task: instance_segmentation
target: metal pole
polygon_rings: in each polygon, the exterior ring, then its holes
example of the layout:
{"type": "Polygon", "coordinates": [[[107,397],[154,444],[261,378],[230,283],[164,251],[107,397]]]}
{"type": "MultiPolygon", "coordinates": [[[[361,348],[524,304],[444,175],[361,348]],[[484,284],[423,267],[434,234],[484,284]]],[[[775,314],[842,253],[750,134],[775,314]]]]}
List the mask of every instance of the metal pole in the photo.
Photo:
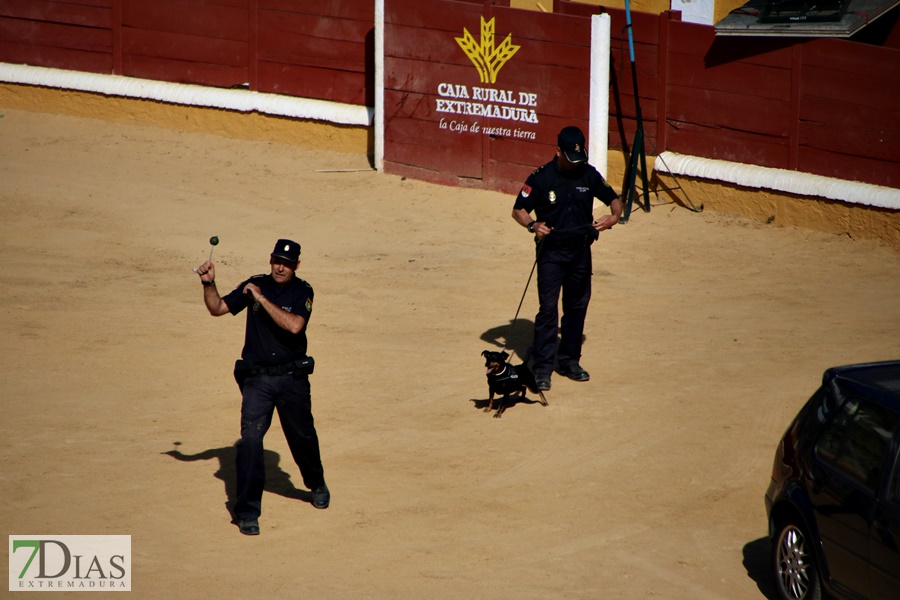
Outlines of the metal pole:
{"type": "Polygon", "coordinates": [[[644,197],[644,212],[649,212],[650,208],[647,178],[643,122],[639,96],[639,92],[635,58],[630,5],[630,0],[625,0],[626,16],[626,26],[628,38],[636,113],[636,122],[637,128],[634,141],[629,168],[624,190],[625,206],[620,222],[627,222],[630,216],[632,206],[636,193],[636,181],[638,166],[640,167],[644,197]]]}

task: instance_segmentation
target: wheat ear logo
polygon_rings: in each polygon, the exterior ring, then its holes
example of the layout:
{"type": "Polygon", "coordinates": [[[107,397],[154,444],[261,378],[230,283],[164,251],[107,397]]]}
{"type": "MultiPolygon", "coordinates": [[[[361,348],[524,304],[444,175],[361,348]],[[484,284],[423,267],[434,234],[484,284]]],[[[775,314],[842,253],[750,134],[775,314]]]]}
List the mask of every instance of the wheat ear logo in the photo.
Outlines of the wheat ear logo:
{"type": "Polygon", "coordinates": [[[481,15],[481,38],[478,44],[468,30],[464,28],[464,35],[455,39],[459,45],[478,70],[481,83],[496,83],[497,75],[506,62],[519,50],[520,46],[514,45],[511,40],[511,34],[508,34],[501,44],[495,47],[495,17],[486,22],[481,15]]]}

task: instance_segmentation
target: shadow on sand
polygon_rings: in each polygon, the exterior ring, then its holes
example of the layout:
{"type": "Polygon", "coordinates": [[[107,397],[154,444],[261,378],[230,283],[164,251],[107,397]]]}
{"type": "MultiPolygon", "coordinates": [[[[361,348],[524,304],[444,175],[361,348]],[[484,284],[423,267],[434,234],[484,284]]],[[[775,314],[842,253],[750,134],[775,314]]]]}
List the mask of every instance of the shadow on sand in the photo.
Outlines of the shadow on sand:
{"type": "MultiPolygon", "coordinates": [[[[182,462],[190,462],[208,460],[217,460],[217,469],[213,476],[223,481],[226,495],[225,508],[234,519],[233,509],[236,493],[236,447],[232,446],[210,449],[194,454],[186,454],[177,449],[172,450],[162,453],[182,462]]],[[[266,476],[264,491],[285,497],[311,503],[312,499],[311,492],[296,488],[290,479],[290,475],[279,467],[280,455],[272,450],[264,450],[264,460],[266,476]]],[[[175,442],[176,447],[181,442],[175,442]]]]}
{"type": "Polygon", "coordinates": [[[769,566],[771,543],[768,537],[763,537],[746,544],[743,549],[743,564],[749,577],[753,580],[764,597],[770,600],[776,600],[777,598],[772,580],[769,566]]]}
{"type": "Polygon", "coordinates": [[[517,362],[516,357],[522,362],[527,363],[530,357],[534,326],[533,321],[520,318],[513,323],[512,319],[508,324],[497,326],[486,331],[480,336],[481,340],[488,343],[497,348],[505,348],[510,355],[510,361],[517,362]]]}

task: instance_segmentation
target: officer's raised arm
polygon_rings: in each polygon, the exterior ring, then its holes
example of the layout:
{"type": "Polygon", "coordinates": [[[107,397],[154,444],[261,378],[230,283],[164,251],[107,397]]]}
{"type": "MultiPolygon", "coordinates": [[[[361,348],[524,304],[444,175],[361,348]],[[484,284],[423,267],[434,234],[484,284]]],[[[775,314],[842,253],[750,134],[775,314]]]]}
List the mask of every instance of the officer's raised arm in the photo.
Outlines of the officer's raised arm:
{"type": "Polygon", "coordinates": [[[203,296],[205,305],[212,316],[220,316],[229,312],[229,308],[219,294],[215,282],[215,269],[212,262],[206,260],[196,271],[203,286],[203,296]]]}

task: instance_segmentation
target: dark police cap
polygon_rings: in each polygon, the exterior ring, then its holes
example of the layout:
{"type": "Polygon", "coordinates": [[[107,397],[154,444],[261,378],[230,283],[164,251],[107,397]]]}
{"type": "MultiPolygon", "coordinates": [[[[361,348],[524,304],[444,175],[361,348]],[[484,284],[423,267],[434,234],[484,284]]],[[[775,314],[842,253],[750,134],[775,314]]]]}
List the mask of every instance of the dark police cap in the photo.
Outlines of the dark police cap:
{"type": "Polygon", "coordinates": [[[273,258],[281,258],[290,262],[297,263],[301,252],[301,245],[289,239],[279,239],[276,244],[274,249],[270,256],[273,258]]]}
{"type": "Polygon", "coordinates": [[[573,126],[569,126],[562,129],[558,135],[558,145],[568,161],[573,164],[577,164],[585,162],[588,158],[585,146],[585,138],[583,132],[577,127],[573,126]]]}

